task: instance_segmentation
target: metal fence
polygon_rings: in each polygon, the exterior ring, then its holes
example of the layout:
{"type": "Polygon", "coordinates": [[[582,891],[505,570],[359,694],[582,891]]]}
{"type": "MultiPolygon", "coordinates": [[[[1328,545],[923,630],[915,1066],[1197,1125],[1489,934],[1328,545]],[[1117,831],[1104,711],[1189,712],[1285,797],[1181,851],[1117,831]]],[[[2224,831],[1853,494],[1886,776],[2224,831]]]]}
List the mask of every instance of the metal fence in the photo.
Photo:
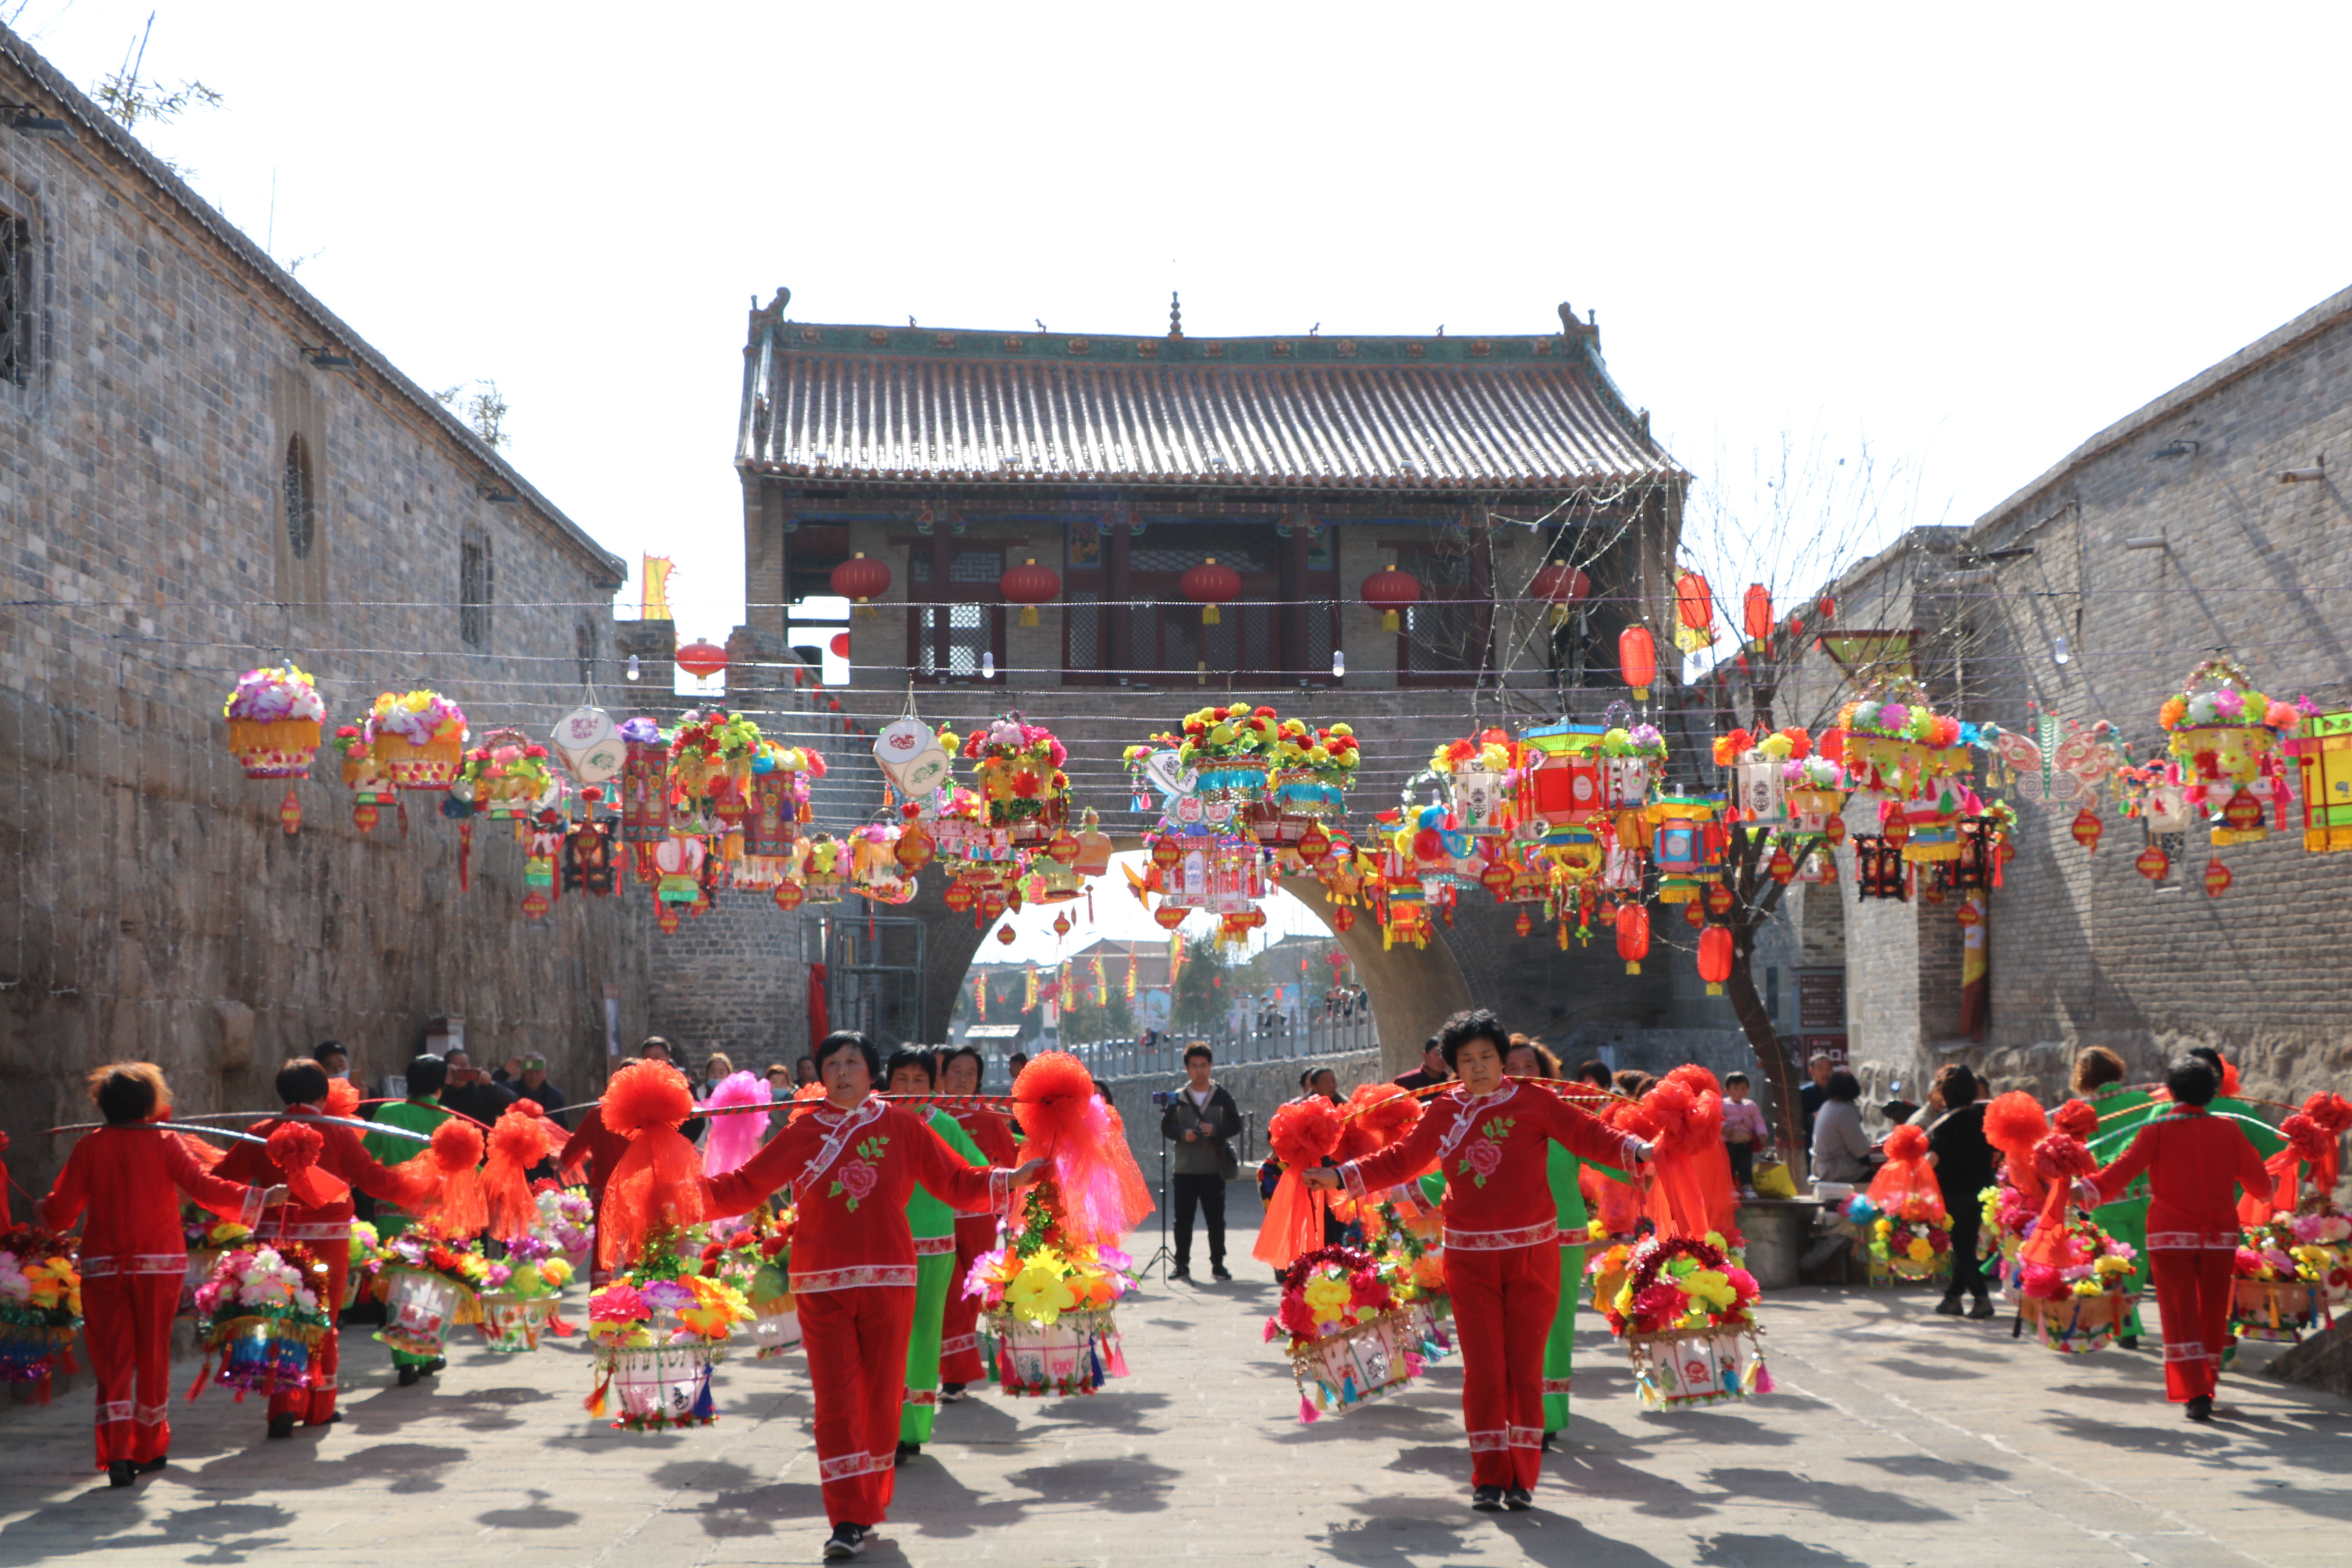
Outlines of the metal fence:
{"type": "Polygon", "coordinates": [[[1289,1060],[1376,1048],[1377,1034],[1368,1007],[1346,1017],[1312,1015],[1302,1020],[1245,1029],[1199,1033],[1165,1032],[1147,1044],[1132,1038],[1064,1046],[1098,1079],[1181,1073],[1183,1052],[1195,1042],[1209,1045],[1219,1066],[1289,1060]]]}

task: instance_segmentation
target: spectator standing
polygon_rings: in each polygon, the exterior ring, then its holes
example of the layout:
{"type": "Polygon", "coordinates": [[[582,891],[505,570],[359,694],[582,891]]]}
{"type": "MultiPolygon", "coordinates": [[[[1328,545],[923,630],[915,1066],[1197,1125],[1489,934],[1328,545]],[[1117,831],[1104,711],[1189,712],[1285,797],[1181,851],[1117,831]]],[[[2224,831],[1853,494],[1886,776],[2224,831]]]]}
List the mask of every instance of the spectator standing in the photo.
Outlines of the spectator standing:
{"type": "Polygon", "coordinates": [[[1734,1176],[1744,1198],[1754,1198],[1754,1166],[1757,1151],[1769,1142],[1769,1127],[1760,1106],[1749,1097],[1750,1080],[1745,1073],[1732,1072],[1723,1079],[1723,1133],[1734,1176]]]}
{"type": "Polygon", "coordinates": [[[801,1088],[820,1082],[815,1063],[813,1058],[803,1055],[794,1062],[791,1076],[791,1089],[794,1093],[801,1088]]]}
{"type": "Polygon", "coordinates": [[[1238,1174],[1238,1163],[1230,1142],[1241,1130],[1240,1113],[1228,1090],[1213,1080],[1213,1054],[1205,1043],[1195,1042],[1183,1054],[1188,1083],[1177,1091],[1162,1116],[1162,1137],[1175,1143],[1171,1172],[1175,1227],[1173,1279],[1190,1280],[1190,1258],[1196,1205],[1205,1216],[1212,1275],[1218,1281],[1233,1278],[1225,1267],[1224,1185],[1238,1174]]]}
{"type": "Polygon", "coordinates": [[[1963,1292],[1974,1298],[1967,1315],[1978,1320],[1995,1316],[1977,1253],[1982,1217],[1981,1194],[1993,1181],[1994,1152],[1984,1133],[1985,1103],[1979,1099],[1978,1079],[1968,1067],[1954,1062],[1940,1068],[1934,1080],[1931,1100],[1946,1109],[1927,1129],[1930,1156],[1951,1226],[1952,1280],[1936,1310],[1946,1315],[1959,1315],[1963,1292]]]}
{"type": "Polygon", "coordinates": [[[509,1060],[504,1067],[493,1072],[492,1082],[540,1105],[544,1112],[551,1114],[563,1108],[568,1101],[562,1090],[546,1078],[546,1059],[543,1055],[527,1054],[509,1060]]]}
{"type": "Polygon", "coordinates": [[[1424,1043],[1423,1062],[1420,1067],[1391,1080],[1398,1087],[1412,1090],[1433,1088],[1447,1081],[1452,1076],[1452,1069],[1447,1066],[1439,1037],[1432,1035],[1424,1043]]]}
{"type": "Polygon", "coordinates": [[[1801,1087],[1800,1100],[1803,1119],[1803,1131],[1807,1147],[1811,1147],[1818,1113],[1827,1096],[1827,1084],[1836,1066],[1827,1053],[1816,1051],[1810,1058],[1807,1065],[1810,1082],[1801,1087]]]}
{"type": "Polygon", "coordinates": [[[331,1079],[348,1079],[352,1073],[348,1051],[338,1042],[331,1040],[320,1043],[313,1056],[331,1079]]]}
{"type": "Polygon", "coordinates": [[[1814,1118],[1811,1171],[1814,1180],[1853,1184],[1867,1180],[1873,1166],[1873,1147],[1863,1128],[1858,1105],[1860,1084],[1851,1072],[1832,1070],[1822,1089],[1824,1098],[1814,1118]]]}
{"type": "Polygon", "coordinates": [[[488,1073],[472,1065],[468,1053],[461,1047],[446,1052],[447,1075],[440,1102],[446,1110],[478,1121],[486,1130],[495,1123],[500,1113],[519,1098],[512,1089],[494,1083],[488,1073]]]}

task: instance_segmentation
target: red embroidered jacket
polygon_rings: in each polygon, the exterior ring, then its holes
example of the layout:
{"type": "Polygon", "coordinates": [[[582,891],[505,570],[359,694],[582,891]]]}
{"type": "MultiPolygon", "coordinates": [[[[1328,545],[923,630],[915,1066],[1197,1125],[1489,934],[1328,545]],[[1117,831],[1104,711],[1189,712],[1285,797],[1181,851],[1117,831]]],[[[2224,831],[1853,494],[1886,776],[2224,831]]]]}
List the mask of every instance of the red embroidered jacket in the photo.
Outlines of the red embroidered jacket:
{"type": "Polygon", "coordinates": [[[790,1284],[794,1294],[878,1286],[916,1287],[916,1249],[905,1211],[908,1195],[917,1184],[957,1211],[1002,1210],[1009,1190],[1009,1171],[970,1165],[914,1113],[873,1097],[845,1112],[828,1102],[798,1116],[739,1169],[723,1176],[704,1178],[706,1211],[714,1217],[743,1213],[787,1184],[793,1189],[797,1223],[791,1250],[790,1284]]]}
{"type": "Polygon", "coordinates": [[[2151,1198],[2146,1226],[2149,1251],[2237,1248],[2242,1237],[2236,1212],[2236,1188],[2268,1198],[2274,1185],[2255,1146],[2233,1122],[2213,1116],[2203,1107],[2178,1106],[2145,1124],[2121,1156],[2090,1178],[2105,1202],[2112,1201],[2144,1171],[2147,1173],[2151,1198]]]}
{"type": "Polygon", "coordinates": [[[222,1218],[255,1227],[262,1215],[261,1190],[215,1175],[183,1144],[178,1134],[153,1128],[110,1127],[89,1133],[77,1143],[41,1208],[42,1221],[50,1230],[63,1232],[87,1211],[88,1216],[79,1253],[84,1279],[146,1275],[185,1276],[187,1247],[177,1205],[180,1193],[222,1218]]]}
{"type": "Polygon", "coordinates": [[[1429,1100],[1412,1133],[1382,1152],[1339,1167],[1348,1194],[1362,1199],[1436,1165],[1447,1180],[1442,1207],[1446,1247],[1468,1252],[1556,1243],[1558,1219],[1548,1175],[1549,1145],[1556,1141],[1581,1159],[1630,1171],[1647,1146],[1548,1091],[1508,1081],[1490,1095],[1471,1098],[1459,1087],[1429,1100]]]}
{"type": "MultiPolygon", "coordinates": [[[[360,1135],[350,1128],[331,1124],[308,1123],[322,1136],[323,1147],[315,1169],[348,1187],[356,1186],[375,1197],[414,1210],[427,1199],[437,1185],[437,1176],[422,1172],[413,1177],[376,1162],[365,1151],[360,1135]]],[[[354,1210],[347,1189],[336,1201],[317,1206],[291,1199],[282,1206],[266,1211],[255,1230],[263,1241],[347,1242],[354,1210]]],[[[287,1180],[261,1143],[243,1142],[235,1145],[215,1168],[215,1175],[261,1186],[287,1180]]],[[[283,1121],[274,1117],[252,1125],[251,1134],[265,1141],[283,1121]]]]}
{"type": "MultiPolygon", "coordinates": [[[[972,1107],[955,1113],[955,1119],[992,1166],[1009,1167],[1018,1163],[1017,1147],[1009,1117],[982,1107],[972,1107]]],[[[958,1215],[961,1219],[988,1215],[992,1211],[983,1208],[958,1215]]]]}

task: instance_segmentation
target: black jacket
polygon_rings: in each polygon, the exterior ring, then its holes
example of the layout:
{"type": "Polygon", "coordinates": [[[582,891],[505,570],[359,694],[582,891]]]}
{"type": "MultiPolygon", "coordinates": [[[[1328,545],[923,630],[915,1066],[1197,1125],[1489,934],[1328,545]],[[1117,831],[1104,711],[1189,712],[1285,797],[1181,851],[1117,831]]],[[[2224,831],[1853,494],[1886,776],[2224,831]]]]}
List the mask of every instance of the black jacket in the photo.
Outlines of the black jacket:
{"type": "Polygon", "coordinates": [[[1196,1107],[1191,1100],[1189,1088],[1180,1088],[1162,1115],[1162,1136],[1173,1142],[1171,1170],[1176,1174],[1197,1175],[1216,1174],[1230,1179],[1237,1173],[1237,1162],[1228,1142],[1241,1131],[1241,1117],[1235,1103],[1224,1087],[1213,1084],[1206,1108],[1196,1107]],[[1187,1131],[1203,1132],[1206,1136],[1189,1142],[1182,1140],[1187,1131]]]}

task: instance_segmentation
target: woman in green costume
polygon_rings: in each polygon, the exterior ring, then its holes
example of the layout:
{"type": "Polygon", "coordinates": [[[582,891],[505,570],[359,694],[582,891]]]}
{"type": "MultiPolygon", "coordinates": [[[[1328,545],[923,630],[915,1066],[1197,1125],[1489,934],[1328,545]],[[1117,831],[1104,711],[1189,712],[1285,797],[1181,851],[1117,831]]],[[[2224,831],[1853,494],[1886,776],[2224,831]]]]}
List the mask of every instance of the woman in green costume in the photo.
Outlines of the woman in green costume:
{"type": "MultiPolygon", "coordinates": [[[[918,1185],[912,1190],[906,1211],[917,1257],[917,1295],[908,1351],[905,1401],[901,1408],[898,1461],[902,1464],[918,1454],[931,1436],[940,1397],[943,1318],[950,1290],[961,1287],[954,1278],[956,1212],[918,1185]]],[[[887,1088],[890,1094],[925,1095],[935,1092],[936,1058],[929,1049],[909,1047],[894,1051],[887,1063],[887,1088]]],[[[990,1163],[953,1117],[935,1105],[920,1111],[934,1133],[971,1166],[986,1169],[990,1163]]]]}
{"type": "MultiPolygon", "coordinates": [[[[1544,1444],[1547,1447],[1569,1426],[1576,1312],[1582,1284],[1589,1215],[1579,1181],[1585,1163],[1555,1141],[1548,1152],[1547,1178],[1557,1211],[1559,1237],[1560,1299],[1547,1341],[1543,1372],[1544,1444]]],[[[1515,1037],[1505,1060],[1506,1074],[1518,1080],[1558,1079],[1561,1065],[1549,1047],[1524,1037],[1515,1037]]],[[[1595,1164],[1593,1170],[1622,1182],[1622,1173],[1595,1164]]]]}

